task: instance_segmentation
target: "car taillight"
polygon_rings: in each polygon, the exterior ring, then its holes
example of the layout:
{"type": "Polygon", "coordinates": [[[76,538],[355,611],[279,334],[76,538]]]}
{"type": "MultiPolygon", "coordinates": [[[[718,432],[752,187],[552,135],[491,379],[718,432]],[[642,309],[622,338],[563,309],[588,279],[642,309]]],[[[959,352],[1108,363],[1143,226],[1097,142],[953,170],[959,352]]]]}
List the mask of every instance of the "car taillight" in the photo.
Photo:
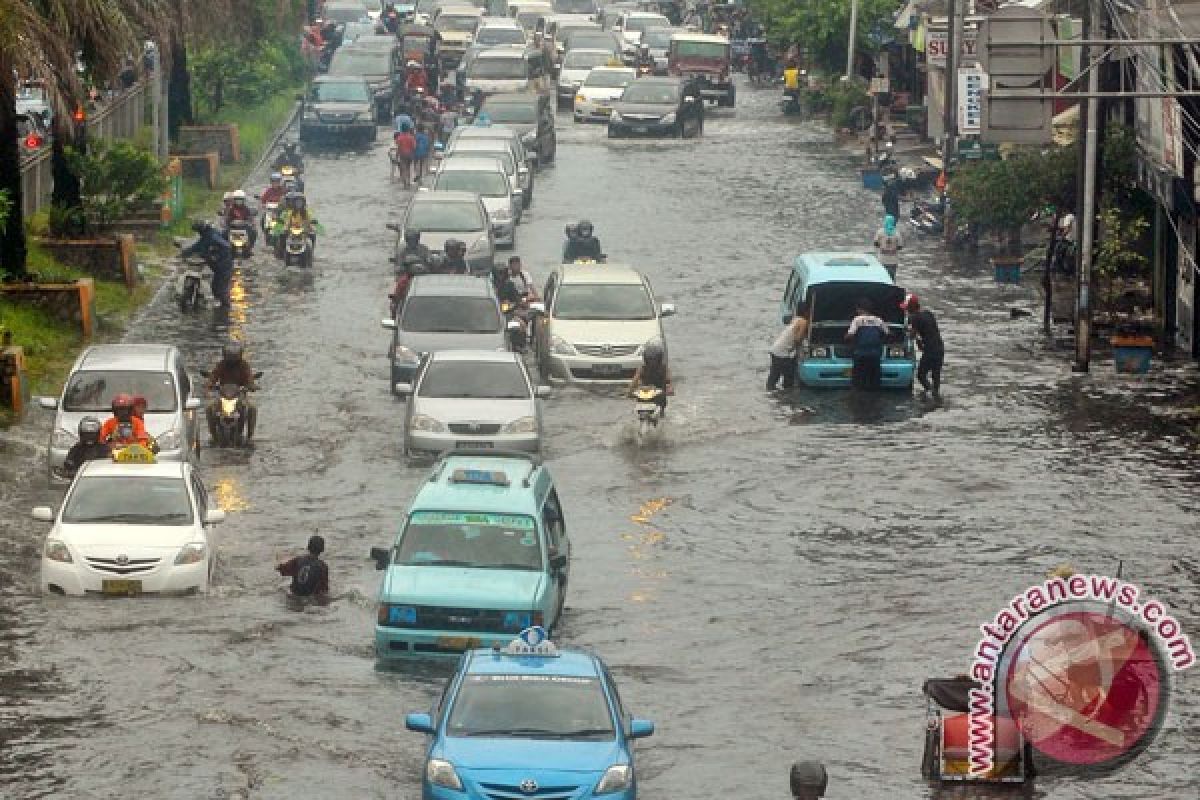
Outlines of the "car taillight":
{"type": "Polygon", "coordinates": [[[36,149],[42,146],[44,139],[35,133],[31,133],[25,137],[24,144],[28,149],[36,149]]]}

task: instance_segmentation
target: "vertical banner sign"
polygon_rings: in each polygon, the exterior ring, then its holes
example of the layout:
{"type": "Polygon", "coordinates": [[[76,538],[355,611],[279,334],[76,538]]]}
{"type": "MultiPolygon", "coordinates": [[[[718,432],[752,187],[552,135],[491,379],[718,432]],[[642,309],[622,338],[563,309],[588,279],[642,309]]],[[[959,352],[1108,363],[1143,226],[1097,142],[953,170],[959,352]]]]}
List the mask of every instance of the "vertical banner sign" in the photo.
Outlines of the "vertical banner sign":
{"type": "Polygon", "coordinates": [[[926,43],[926,60],[929,65],[945,68],[946,64],[949,42],[947,31],[931,31],[927,32],[926,43]]]}
{"type": "Polygon", "coordinates": [[[976,67],[959,68],[958,81],[958,131],[960,135],[980,134],[982,130],[982,93],[987,83],[987,76],[982,70],[976,67]]]}

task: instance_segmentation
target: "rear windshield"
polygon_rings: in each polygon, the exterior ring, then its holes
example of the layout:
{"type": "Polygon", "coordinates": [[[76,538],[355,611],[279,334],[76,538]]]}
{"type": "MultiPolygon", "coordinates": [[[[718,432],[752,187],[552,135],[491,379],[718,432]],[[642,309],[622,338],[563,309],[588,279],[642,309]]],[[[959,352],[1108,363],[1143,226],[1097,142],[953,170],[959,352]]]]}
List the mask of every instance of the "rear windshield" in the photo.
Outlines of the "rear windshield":
{"type": "Polygon", "coordinates": [[[535,104],[513,103],[503,103],[489,104],[485,103],[484,108],[493,123],[502,124],[533,124],[537,122],[537,108],[535,104]]]}
{"type": "Polygon", "coordinates": [[[607,64],[612,57],[612,52],[589,52],[578,50],[566,52],[562,65],[562,69],[589,69],[607,64]]]}
{"type": "Polygon", "coordinates": [[[525,44],[526,36],[523,29],[504,27],[484,27],[479,30],[475,40],[476,44],[485,45],[518,44],[525,44]]]}
{"type": "Polygon", "coordinates": [[[509,182],[504,174],[497,171],[451,170],[443,169],[436,178],[435,190],[452,191],[469,191],[483,196],[496,197],[506,197],[509,193],[509,182]]]}
{"type": "Polygon", "coordinates": [[[491,142],[492,146],[489,150],[488,146],[472,147],[466,144],[474,140],[468,139],[460,139],[461,144],[457,144],[451,148],[449,155],[459,154],[477,156],[493,157],[501,160],[507,176],[515,174],[515,165],[511,152],[507,149],[500,149],[501,145],[497,142],[491,142]]]}
{"type": "Polygon", "coordinates": [[[413,204],[405,225],[405,231],[431,231],[455,233],[462,233],[485,230],[482,214],[476,204],[478,200],[471,202],[444,202],[413,204]]]}
{"type": "Polygon", "coordinates": [[[355,22],[369,18],[369,16],[366,9],[360,5],[326,5],[320,15],[326,20],[341,23],[355,22]]]}
{"type": "Polygon", "coordinates": [[[709,58],[725,58],[729,49],[728,45],[722,43],[676,40],[673,44],[673,53],[678,57],[709,58]]]}
{"type": "Polygon", "coordinates": [[[584,87],[615,88],[624,88],[634,81],[634,72],[598,70],[592,70],[584,81],[584,87]]]}
{"type": "Polygon", "coordinates": [[[648,29],[669,26],[670,22],[665,16],[648,16],[646,17],[634,17],[627,19],[625,26],[625,30],[641,32],[648,29]]]}
{"type": "Polygon", "coordinates": [[[608,50],[615,53],[618,46],[616,40],[611,34],[600,31],[570,31],[564,42],[572,49],[590,48],[608,50]]]}
{"type": "Polygon", "coordinates": [[[177,404],[174,379],[170,373],[145,371],[78,371],[71,375],[64,393],[62,410],[72,412],[110,412],[113,397],[119,394],[141,395],[147,401],[146,412],[171,412],[176,410],[177,404]]]}
{"type": "Polygon", "coordinates": [[[530,394],[524,375],[515,361],[499,362],[481,362],[446,360],[432,363],[424,376],[418,391],[418,396],[429,398],[478,398],[501,399],[528,399],[530,394]]]}
{"type": "Polygon", "coordinates": [[[330,64],[329,75],[383,75],[390,72],[392,63],[391,52],[380,50],[378,51],[342,51],[336,52],[330,64]]]}
{"type": "Polygon", "coordinates": [[[643,33],[641,43],[655,49],[666,49],[669,45],[671,38],[674,34],[674,31],[667,29],[651,29],[643,33]]]}
{"type": "Polygon", "coordinates": [[[477,58],[470,67],[467,75],[468,79],[518,80],[525,80],[528,76],[527,65],[524,57],[520,56],[500,57],[477,58]]]}
{"type": "Polygon", "coordinates": [[[469,16],[465,15],[443,15],[438,17],[434,27],[439,31],[468,32],[473,32],[478,25],[479,18],[473,15],[469,16]]]}
{"type": "Polygon", "coordinates": [[[545,15],[545,10],[540,10],[521,12],[517,14],[516,19],[523,28],[528,29],[532,29],[536,26],[538,19],[545,15]]]}
{"type": "Polygon", "coordinates": [[[597,7],[594,0],[553,0],[553,9],[555,13],[564,14],[585,14],[592,15],[597,12],[597,7]]]}
{"type": "Polygon", "coordinates": [[[400,327],[403,331],[415,333],[474,333],[483,334],[500,332],[502,326],[498,310],[494,301],[489,298],[477,297],[418,295],[409,298],[404,307],[400,327]]]}

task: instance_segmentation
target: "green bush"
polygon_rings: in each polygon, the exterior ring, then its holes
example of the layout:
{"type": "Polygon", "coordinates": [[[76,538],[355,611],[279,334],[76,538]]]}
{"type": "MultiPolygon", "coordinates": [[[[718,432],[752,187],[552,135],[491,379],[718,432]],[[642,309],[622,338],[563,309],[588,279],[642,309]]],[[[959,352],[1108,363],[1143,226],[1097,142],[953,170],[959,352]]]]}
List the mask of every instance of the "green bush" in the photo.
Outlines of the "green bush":
{"type": "Polygon", "coordinates": [[[832,83],[827,91],[831,112],[831,122],[835,129],[852,127],[853,117],[852,112],[858,108],[865,108],[869,111],[871,104],[871,100],[866,88],[856,81],[839,80],[832,83]]]}
{"type": "Polygon", "coordinates": [[[305,64],[297,48],[278,40],[264,40],[253,45],[241,47],[225,44],[210,45],[196,53],[190,62],[194,84],[201,88],[198,92],[203,106],[210,115],[216,114],[228,105],[249,107],[262,103],[281,90],[301,82],[305,75],[305,64]]]}
{"type": "MultiPolygon", "coordinates": [[[[97,140],[90,145],[86,154],[68,146],[66,153],[71,170],[80,177],[84,217],[88,225],[103,230],[135,208],[153,203],[166,187],[166,180],[156,156],[128,141],[97,140]]],[[[50,221],[51,229],[55,228],[57,223],[70,229],[78,220],[69,218],[70,212],[59,210],[58,214],[64,218],[58,220],[52,210],[50,221]]]]}

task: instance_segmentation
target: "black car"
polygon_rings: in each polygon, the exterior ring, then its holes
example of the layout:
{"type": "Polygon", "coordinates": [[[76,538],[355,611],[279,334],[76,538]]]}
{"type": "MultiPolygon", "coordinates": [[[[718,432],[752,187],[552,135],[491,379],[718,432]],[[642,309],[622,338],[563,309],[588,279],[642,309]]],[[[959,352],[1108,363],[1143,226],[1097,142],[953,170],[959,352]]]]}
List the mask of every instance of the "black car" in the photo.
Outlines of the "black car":
{"type": "Polygon", "coordinates": [[[699,136],[703,133],[704,107],[698,85],[694,82],[675,77],[646,77],[637,80],[627,86],[619,101],[615,103],[609,120],[608,135],[614,137],[637,135],[667,135],[682,138],[699,136]]]}
{"type": "Polygon", "coordinates": [[[374,141],[376,137],[375,110],[371,88],[364,77],[340,77],[320,76],[313,81],[303,108],[298,134],[303,142],[318,139],[350,140],[357,144],[374,141]]]}
{"type": "Polygon", "coordinates": [[[492,124],[501,125],[517,130],[527,152],[536,152],[540,166],[551,163],[556,155],[555,109],[550,95],[538,93],[503,93],[488,96],[482,105],[492,124]]]}

